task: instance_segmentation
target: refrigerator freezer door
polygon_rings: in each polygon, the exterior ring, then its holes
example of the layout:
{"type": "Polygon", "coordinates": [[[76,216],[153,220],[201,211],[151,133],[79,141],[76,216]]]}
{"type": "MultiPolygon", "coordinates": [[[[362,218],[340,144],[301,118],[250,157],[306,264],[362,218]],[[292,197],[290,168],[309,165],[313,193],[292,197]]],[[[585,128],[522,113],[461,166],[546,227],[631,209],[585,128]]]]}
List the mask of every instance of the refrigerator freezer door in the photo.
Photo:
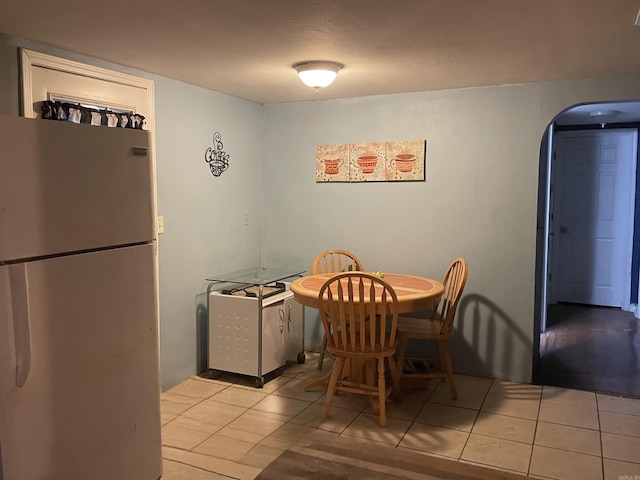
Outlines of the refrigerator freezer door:
{"type": "Polygon", "coordinates": [[[0,116],[0,238],[0,261],[23,259],[149,241],[154,237],[151,158],[148,152],[148,132],[131,129],[99,127],[89,125],[7,116],[0,116]]]}
{"type": "Polygon", "coordinates": [[[21,264],[0,266],[0,439],[1,463],[5,480],[61,479],[126,480],[156,480],[161,476],[160,397],[158,358],[158,328],[154,282],[154,246],[150,244],[54,258],[21,264]],[[17,367],[26,361],[31,364],[20,387],[16,386],[17,367]],[[20,291],[23,283],[27,286],[27,295],[20,291]],[[19,304],[26,299],[28,307],[19,304]]]}

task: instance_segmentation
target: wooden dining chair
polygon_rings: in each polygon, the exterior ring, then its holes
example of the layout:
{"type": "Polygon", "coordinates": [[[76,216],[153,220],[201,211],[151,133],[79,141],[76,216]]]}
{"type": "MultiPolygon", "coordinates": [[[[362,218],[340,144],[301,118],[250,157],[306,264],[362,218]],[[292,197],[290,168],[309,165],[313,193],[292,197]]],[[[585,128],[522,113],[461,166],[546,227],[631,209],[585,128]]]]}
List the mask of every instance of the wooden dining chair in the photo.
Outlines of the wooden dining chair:
{"type": "MultiPolygon", "coordinates": [[[[311,272],[312,275],[324,273],[330,273],[356,271],[363,271],[362,264],[354,254],[344,250],[326,250],[318,255],[313,262],[311,272]]],[[[323,366],[324,357],[326,353],[327,339],[323,336],[320,354],[317,365],[318,369],[321,370],[323,366]]]]}
{"type": "Polygon", "coordinates": [[[467,262],[462,258],[456,258],[451,264],[446,273],[443,281],[444,291],[439,304],[432,312],[428,319],[418,318],[400,317],[398,323],[398,344],[396,357],[398,373],[395,378],[394,389],[394,398],[398,399],[400,394],[400,384],[403,378],[407,377],[428,379],[437,378],[448,381],[452,399],[457,399],[457,391],[455,385],[452,363],[447,343],[453,334],[453,324],[457,307],[467,280],[467,262]],[[405,355],[408,339],[435,341],[437,348],[438,359],[425,358],[406,358],[405,355]]]}
{"type": "Polygon", "coordinates": [[[393,358],[396,352],[396,334],[398,318],[398,300],[394,290],[387,282],[370,274],[359,272],[348,272],[334,276],[325,282],[319,292],[319,310],[327,342],[327,351],[336,358],[330,378],[322,413],[323,418],[327,418],[332,399],[338,391],[367,395],[376,399],[379,406],[379,424],[384,427],[386,423],[386,401],[393,389],[394,380],[396,376],[396,364],[393,358]],[[391,382],[387,385],[386,367],[390,373],[391,382]]]}
{"type": "Polygon", "coordinates": [[[344,250],[326,250],[318,255],[314,260],[312,265],[311,274],[329,273],[355,271],[362,271],[363,269],[362,264],[354,254],[344,250]]]}

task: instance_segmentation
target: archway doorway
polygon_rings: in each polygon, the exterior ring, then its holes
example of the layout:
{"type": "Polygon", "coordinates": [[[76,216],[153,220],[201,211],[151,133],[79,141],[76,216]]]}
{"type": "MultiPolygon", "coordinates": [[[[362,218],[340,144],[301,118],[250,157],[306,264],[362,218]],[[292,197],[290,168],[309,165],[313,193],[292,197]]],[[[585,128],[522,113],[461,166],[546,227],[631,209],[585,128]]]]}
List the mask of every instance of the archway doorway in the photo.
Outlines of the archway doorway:
{"type": "Polygon", "coordinates": [[[637,317],[640,267],[640,206],[634,194],[639,184],[638,159],[638,133],[640,125],[640,101],[575,106],[558,114],[546,131],[541,144],[540,161],[536,279],[536,311],[534,338],[533,383],[627,395],[640,396],[640,329],[637,317]],[[612,280],[614,297],[597,296],[612,280]],[[604,233],[603,219],[614,229],[604,233]]]}

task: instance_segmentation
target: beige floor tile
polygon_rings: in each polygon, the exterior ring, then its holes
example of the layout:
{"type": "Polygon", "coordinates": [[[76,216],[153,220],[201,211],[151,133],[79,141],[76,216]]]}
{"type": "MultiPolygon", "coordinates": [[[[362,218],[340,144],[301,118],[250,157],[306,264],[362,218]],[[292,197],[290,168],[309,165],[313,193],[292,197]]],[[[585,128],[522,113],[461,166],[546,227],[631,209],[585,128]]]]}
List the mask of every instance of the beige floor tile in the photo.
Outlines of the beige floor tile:
{"type": "MultiPolygon", "coordinates": [[[[318,371],[316,362],[311,363],[304,361],[306,362],[302,364],[292,363],[287,364],[282,370],[282,375],[289,376],[289,377],[306,378],[307,373],[314,371],[318,371]]],[[[324,368],[328,373],[329,369],[323,365],[323,370],[324,368]]]]}
{"type": "Polygon", "coordinates": [[[163,462],[163,471],[162,480],[229,480],[229,477],[197,468],[178,462],[164,459],[163,462]]]}
{"type": "Polygon", "coordinates": [[[212,400],[204,400],[188,410],[183,415],[185,417],[214,425],[219,425],[223,426],[229,423],[247,411],[245,407],[234,406],[212,400]]]}
{"type": "Polygon", "coordinates": [[[186,417],[184,415],[177,418],[166,426],[180,426],[191,429],[200,431],[211,435],[219,431],[224,426],[214,424],[210,422],[205,422],[186,417]]]}
{"type": "Polygon", "coordinates": [[[426,387],[414,388],[406,388],[402,389],[400,401],[404,401],[407,397],[415,400],[419,400],[424,402],[428,401],[435,391],[440,383],[439,381],[435,380],[430,380],[426,387]]]}
{"type": "Polygon", "coordinates": [[[541,401],[533,399],[500,398],[496,396],[486,398],[481,410],[486,412],[537,421],[541,401]]]}
{"type": "Polygon", "coordinates": [[[640,416],[630,415],[604,411],[600,411],[600,419],[601,431],[609,433],[613,433],[631,436],[640,437],[640,416]]]}
{"type": "Polygon", "coordinates": [[[225,388],[227,388],[225,384],[204,379],[190,378],[170,389],[167,393],[171,393],[191,397],[202,399],[206,399],[225,388]]]}
{"type": "Polygon", "coordinates": [[[540,411],[538,421],[541,421],[597,430],[599,429],[598,413],[595,406],[581,406],[566,404],[547,402],[543,401],[540,406],[540,411]]]}
{"type": "Polygon", "coordinates": [[[503,381],[494,381],[480,410],[493,413],[534,420],[538,417],[542,387],[533,385],[526,385],[503,381]]]}
{"type": "Polygon", "coordinates": [[[179,418],[164,426],[161,433],[163,445],[186,450],[190,450],[203,442],[213,434],[199,429],[195,429],[180,423],[180,419],[179,418]]]}
{"type": "Polygon", "coordinates": [[[416,422],[439,426],[445,428],[463,431],[470,432],[479,411],[465,408],[428,402],[416,418],[416,422]]]}
{"type": "MultiPolygon", "coordinates": [[[[386,404],[386,413],[388,417],[411,421],[414,420],[423,408],[426,402],[423,399],[412,396],[405,396],[399,401],[388,401],[386,404]]],[[[372,414],[370,403],[364,410],[372,414]]]]}
{"type": "Polygon", "coordinates": [[[600,456],[601,454],[600,431],[543,422],[539,422],[536,429],[535,444],[537,445],[591,455],[600,456]]]}
{"type": "Polygon", "coordinates": [[[258,389],[266,393],[272,393],[276,390],[280,388],[285,384],[291,381],[291,377],[282,376],[278,376],[264,384],[263,389],[258,389]]]}
{"type": "Polygon", "coordinates": [[[163,426],[174,420],[179,417],[179,414],[169,413],[162,411],[161,414],[161,425],[163,426]]]}
{"type": "Polygon", "coordinates": [[[532,445],[496,437],[492,437],[471,433],[460,458],[466,461],[519,472],[527,472],[531,455],[532,445]]]}
{"type": "Polygon", "coordinates": [[[487,412],[480,412],[472,429],[472,434],[486,435],[524,443],[533,444],[536,422],[532,420],[495,414],[487,412]]]}
{"type": "Polygon", "coordinates": [[[601,457],[588,455],[535,445],[533,451],[529,473],[529,475],[561,480],[602,480],[602,461],[601,457]]]}
{"type": "Polygon", "coordinates": [[[221,458],[237,462],[245,456],[251,449],[255,447],[257,443],[223,435],[219,433],[210,437],[194,449],[194,452],[202,454],[221,458]]]}
{"type": "MultiPolygon", "coordinates": [[[[364,395],[341,393],[335,395],[332,399],[331,406],[334,407],[349,409],[361,412],[369,405],[369,398],[364,395]]],[[[313,403],[320,404],[324,404],[325,396],[324,394],[313,403]]]]}
{"type": "Polygon", "coordinates": [[[287,449],[280,449],[263,445],[257,445],[240,460],[239,463],[257,468],[263,469],[283,453],[287,449]]]}
{"type": "Polygon", "coordinates": [[[503,380],[496,380],[494,379],[488,392],[488,396],[495,396],[503,398],[528,401],[532,400],[537,401],[541,400],[543,386],[537,385],[517,383],[503,380]]]}
{"type": "Polygon", "coordinates": [[[217,433],[222,436],[244,441],[250,443],[252,443],[256,445],[263,441],[267,436],[261,433],[238,430],[228,426],[219,430],[217,433]]]}
{"type": "Polygon", "coordinates": [[[334,436],[323,430],[321,430],[308,426],[289,422],[273,432],[269,437],[287,442],[291,445],[297,444],[305,440],[311,439],[314,436],[316,440],[320,440],[324,436],[329,442],[334,436]]]}
{"type": "Polygon", "coordinates": [[[162,458],[171,460],[176,461],[182,461],[188,452],[184,450],[162,445],[162,458]]]}
{"type": "Polygon", "coordinates": [[[300,413],[312,403],[310,402],[285,397],[273,394],[267,396],[253,407],[253,410],[263,411],[277,414],[291,418],[300,413]]]}
{"type": "Polygon", "coordinates": [[[304,440],[318,430],[314,427],[308,426],[291,422],[288,422],[283,425],[273,432],[269,437],[278,439],[292,445],[304,440]]]}
{"type": "Polygon", "coordinates": [[[458,459],[462,452],[470,433],[430,425],[414,423],[400,443],[399,446],[410,449],[436,455],[458,459]]]}
{"type": "Polygon", "coordinates": [[[640,477],[640,464],[636,463],[626,462],[604,458],[603,460],[604,468],[604,480],[635,480],[635,478],[640,477]]]}
{"type": "Polygon", "coordinates": [[[298,380],[304,380],[302,381],[312,380],[316,380],[321,378],[328,377],[329,373],[330,373],[331,369],[330,367],[326,366],[321,370],[317,370],[317,367],[313,366],[297,374],[294,378],[298,380]]]}
{"type": "Polygon", "coordinates": [[[272,414],[268,412],[249,410],[231,422],[228,426],[234,429],[261,434],[266,436],[272,433],[283,425],[288,422],[288,417],[284,417],[277,414],[272,414]]]}
{"type": "Polygon", "coordinates": [[[380,427],[379,422],[379,416],[376,414],[360,413],[356,419],[345,429],[342,435],[353,436],[377,442],[394,445],[398,444],[411,425],[411,422],[393,418],[387,418],[386,427],[380,427]]]}
{"type": "Polygon", "coordinates": [[[251,390],[234,386],[230,386],[217,393],[209,399],[219,402],[240,407],[248,408],[252,407],[267,396],[267,393],[259,390],[261,389],[255,389],[251,390]]]}
{"type": "Polygon", "coordinates": [[[542,392],[542,402],[543,402],[561,405],[566,405],[578,408],[593,408],[597,407],[596,394],[593,392],[584,391],[552,386],[544,386],[542,392]]]}
{"type": "MultiPolygon", "coordinates": [[[[260,473],[261,469],[248,465],[242,464],[225,459],[197,453],[173,449],[163,449],[163,459],[173,460],[211,472],[235,479],[242,480],[254,480],[256,476],[260,473]]],[[[183,480],[190,480],[188,477],[183,480]]]]}
{"type": "Polygon", "coordinates": [[[314,403],[307,408],[291,420],[291,423],[295,423],[317,428],[328,431],[341,433],[353,422],[360,412],[353,410],[334,407],[330,407],[328,419],[322,419],[322,413],[323,405],[314,403]]]}
{"type": "Polygon", "coordinates": [[[455,378],[458,400],[452,400],[448,383],[444,382],[439,384],[429,399],[429,402],[438,403],[479,410],[491,385],[492,380],[483,378],[460,375],[456,375],[455,378]]]}
{"type": "Polygon", "coordinates": [[[631,462],[640,463],[640,437],[634,437],[610,433],[601,432],[603,457],[611,459],[631,462]]]}
{"type": "Polygon", "coordinates": [[[598,408],[601,411],[605,411],[630,415],[640,416],[640,399],[630,398],[611,396],[612,395],[597,394],[598,408]]]}
{"type": "Polygon", "coordinates": [[[309,402],[313,402],[325,394],[321,391],[305,391],[304,386],[304,380],[294,378],[273,392],[273,395],[276,395],[309,402]]]}
{"type": "Polygon", "coordinates": [[[401,401],[387,403],[387,428],[379,427],[377,414],[370,414],[368,397],[358,395],[340,394],[333,399],[329,420],[321,420],[324,391],[304,392],[303,378],[326,375],[330,368],[332,359],[321,372],[311,363],[318,359],[315,353],[303,365],[291,364],[261,389],[256,389],[251,381],[239,382],[236,375],[224,380],[207,380],[193,377],[162,394],[163,452],[167,479],[217,480],[221,478],[253,480],[261,470],[289,447],[303,440],[341,441],[395,445],[403,449],[511,471],[528,472],[530,477],[565,480],[601,479],[604,465],[605,479],[618,480],[640,476],[640,400],[553,387],[542,387],[459,375],[455,378],[460,400],[451,401],[448,384],[432,382],[426,389],[403,390],[401,401]],[[534,430],[535,444],[530,446],[534,430]],[[600,444],[605,458],[600,457],[600,444]]]}
{"type": "Polygon", "coordinates": [[[172,415],[180,415],[198,403],[202,402],[202,399],[180,395],[174,393],[166,392],[161,395],[161,410],[163,414],[172,415]]]}

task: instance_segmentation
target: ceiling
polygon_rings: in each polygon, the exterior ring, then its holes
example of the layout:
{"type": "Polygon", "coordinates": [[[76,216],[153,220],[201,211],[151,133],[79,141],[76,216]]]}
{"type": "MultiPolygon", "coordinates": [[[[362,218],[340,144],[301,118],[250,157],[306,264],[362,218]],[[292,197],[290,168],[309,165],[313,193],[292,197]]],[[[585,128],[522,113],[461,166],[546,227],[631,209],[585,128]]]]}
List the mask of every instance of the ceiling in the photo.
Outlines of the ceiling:
{"type": "Polygon", "coordinates": [[[635,26],[640,0],[533,0],[267,0],[111,0],[97,3],[84,0],[2,0],[0,32],[32,40],[261,103],[274,103],[486,86],[635,73],[640,75],[640,27],[635,26]],[[291,65],[307,60],[330,60],[345,64],[333,85],[317,92],[301,83],[291,65]]]}

